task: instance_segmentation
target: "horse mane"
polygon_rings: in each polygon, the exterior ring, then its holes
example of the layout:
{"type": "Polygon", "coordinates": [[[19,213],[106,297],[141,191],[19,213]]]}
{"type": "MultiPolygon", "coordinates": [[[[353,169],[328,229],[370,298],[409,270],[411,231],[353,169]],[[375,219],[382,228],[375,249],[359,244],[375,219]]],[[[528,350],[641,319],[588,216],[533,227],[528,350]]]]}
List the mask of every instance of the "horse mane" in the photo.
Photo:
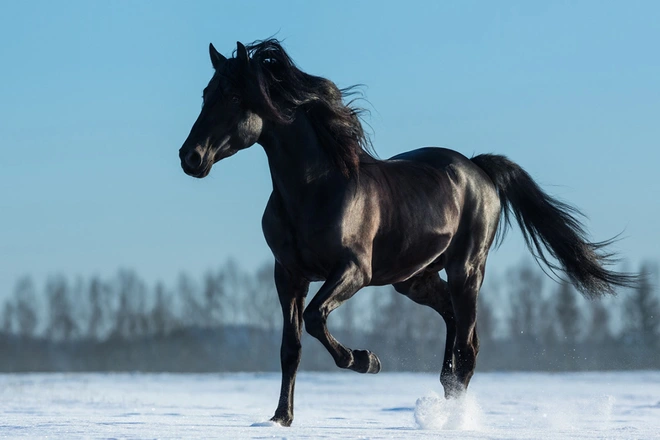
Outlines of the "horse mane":
{"type": "Polygon", "coordinates": [[[283,124],[290,124],[295,120],[295,116],[300,109],[307,115],[324,149],[338,169],[346,176],[357,175],[360,163],[375,160],[375,155],[368,137],[364,130],[360,119],[364,110],[355,106],[355,99],[346,100],[357,94],[355,86],[341,89],[328,79],[308,74],[300,70],[286,52],[278,40],[272,38],[266,40],[253,42],[246,47],[250,56],[251,75],[256,83],[259,96],[255,103],[267,118],[283,124]]]}

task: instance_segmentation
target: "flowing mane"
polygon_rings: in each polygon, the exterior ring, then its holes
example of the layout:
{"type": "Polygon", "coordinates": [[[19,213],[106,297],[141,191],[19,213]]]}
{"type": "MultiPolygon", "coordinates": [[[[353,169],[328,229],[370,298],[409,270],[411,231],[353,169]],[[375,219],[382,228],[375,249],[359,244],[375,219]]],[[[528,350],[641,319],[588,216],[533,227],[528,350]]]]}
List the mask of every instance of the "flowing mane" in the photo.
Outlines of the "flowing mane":
{"type": "Polygon", "coordinates": [[[331,81],[321,77],[310,75],[300,70],[286,52],[278,40],[268,39],[263,41],[258,41],[246,46],[251,59],[251,73],[257,86],[258,99],[254,99],[253,104],[259,108],[265,118],[287,124],[293,122],[298,110],[304,110],[319,138],[321,144],[334,163],[343,174],[348,176],[357,174],[360,162],[376,160],[368,137],[363,128],[360,117],[363,110],[355,106],[353,101],[344,101],[355,93],[354,87],[340,89],[331,81]]]}

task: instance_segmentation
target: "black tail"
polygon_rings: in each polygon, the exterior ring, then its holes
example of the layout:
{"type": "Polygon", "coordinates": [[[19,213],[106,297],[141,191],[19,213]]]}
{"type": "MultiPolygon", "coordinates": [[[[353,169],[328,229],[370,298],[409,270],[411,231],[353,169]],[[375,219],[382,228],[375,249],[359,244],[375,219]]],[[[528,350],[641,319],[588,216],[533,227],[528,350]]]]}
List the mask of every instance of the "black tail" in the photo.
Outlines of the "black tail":
{"type": "Polygon", "coordinates": [[[506,227],[510,225],[510,212],[514,215],[523,233],[527,246],[537,259],[546,264],[550,269],[563,271],[579,291],[587,297],[595,297],[614,292],[614,286],[634,287],[638,281],[635,275],[614,272],[605,268],[612,260],[613,254],[604,250],[613,240],[593,243],[588,241],[584,227],[577,217],[582,215],[577,209],[546,194],[522,168],[504,156],[485,154],[470,159],[489,176],[495,185],[502,203],[503,227],[500,231],[503,237],[506,227]],[[547,259],[546,251],[559,262],[559,265],[547,259]]]}

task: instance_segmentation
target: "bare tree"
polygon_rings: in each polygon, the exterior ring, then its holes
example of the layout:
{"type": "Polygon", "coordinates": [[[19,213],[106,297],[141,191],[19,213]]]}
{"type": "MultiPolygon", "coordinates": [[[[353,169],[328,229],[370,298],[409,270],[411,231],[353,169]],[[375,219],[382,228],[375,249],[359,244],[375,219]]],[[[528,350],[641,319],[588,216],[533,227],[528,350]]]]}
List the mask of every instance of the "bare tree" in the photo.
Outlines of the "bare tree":
{"type": "Polygon", "coordinates": [[[658,335],[658,331],[660,327],[660,302],[654,290],[652,281],[657,278],[657,271],[649,263],[642,265],[641,274],[641,279],[638,287],[627,297],[626,306],[626,318],[624,332],[636,342],[648,347],[654,347],[657,342],[658,335]]]}
{"type": "Polygon", "coordinates": [[[109,289],[99,278],[94,276],[89,284],[88,291],[89,312],[87,326],[87,336],[92,339],[98,340],[102,338],[103,332],[108,324],[104,321],[107,319],[107,312],[109,308],[109,303],[108,299],[109,289]]]}
{"type": "Polygon", "coordinates": [[[204,277],[202,293],[204,306],[201,310],[202,320],[202,325],[209,327],[217,326],[222,322],[220,317],[226,296],[224,282],[227,276],[222,268],[218,273],[207,272],[204,277]]]}
{"type": "Polygon", "coordinates": [[[172,329],[176,327],[176,320],[171,311],[171,298],[167,293],[163,284],[159,282],[155,288],[155,302],[150,314],[150,331],[155,334],[160,335],[167,335],[172,329]]]}
{"type": "Polygon", "coordinates": [[[509,285],[514,287],[511,303],[511,310],[510,333],[512,338],[530,343],[534,343],[538,338],[541,332],[539,325],[539,307],[543,302],[543,279],[540,274],[529,266],[524,266],[509,272],[509,285]]]}
{"type": "Polygon", "coordinates": [[[4,304],[2,316],[2,331],[5,335],[9,335],[13,333],[14,321],[14,306],[11,302],[7,301],[4,304]]]}
{"type": "Polygon", "coordinates": [[[567,282],[562,282],[559,287],[557,292],[555,309],[557,321],[557,330],[559,338],[569,345],[573,346],[577,340],[580,327],[580,311],[577,306],[576,297],[577,294],[574,288],[567,282]]]}
{"type": "Polygon", "coordinates": [[[222,321],[224,324],[244,322],[248,312],[245,308],[245,302],[246,288],[249,284],[248,277],[240,268],[234,260],[230,259],[224,265],[221,270],[222,278],[222,284],[224,291],[222,313],[222,321]]]}
{"type": "Polygon", "coordinates": [[[19,279],[14,290],[15,312],[18,334],[23,337],[30,337],[34,336],[37,325],[37,314],[35,309],[36,299],[34,285],[30,277],[24,277],[19,279]]]}
{"type": "Polygon", "coordinates": [[[47,332],[52,338],[57,339],[69,340],[77,333],[78,329],[77,324],[73,318],[73,306],[70,299],[70,295],[67,282],[63,277],[59,276],[48,280],[46,286],[46,292],[48,300],[48,311],[49,323],[47,327],[47,332]]]}
{"type": "Polygon", "coordinates": [[[589,302],[590,314],[590,321],[587,334],[587,338],[591,341],[599,343],[602,343],[606,341],[610,341],[612,337],[612,332],[610,328],[610,313],[606,307],[602,300],[597,299],[589,302]]]}
{"type": "Polygon", "coordinates": [[[147,291],[144,283],[136,277],[136,284],[133,285],[132,294],[131,298],[133,303],[131,318],[130,334],[133,336],[143,336],[148,333],[149,325],[149,319],[146,302],[146,295],[147,291]]]}
{"type": "Polygon", "coordinates": [[[182,320],[185,326],[192,327],[203,325],[205,313],[203,309],[203,306],[197,294],[197,289],[191,278],[186,273],[180,273],[177,284],[177,290],[178,296],[182,302],[182,320]]]}
{"type": "Polygon", "coordinates": [[[273,330],[279,327],[281,320],[281,314],[277,291],[274,282],[272,264],[265,264],[258,269],[254,275],[248,281],[247,294],[244,296],[245,308],[249,320],[253,323],[268,330],[273,330]]]}
{"type": "Polygon", "coordinates": [[[115,315],[115,320],[113,332],[114,335],[129,338],[146,334],[148,323],[145,300],[146,289],[144,284],[133,271],[120,271],[117,281],[119,302],[115,315]]]}

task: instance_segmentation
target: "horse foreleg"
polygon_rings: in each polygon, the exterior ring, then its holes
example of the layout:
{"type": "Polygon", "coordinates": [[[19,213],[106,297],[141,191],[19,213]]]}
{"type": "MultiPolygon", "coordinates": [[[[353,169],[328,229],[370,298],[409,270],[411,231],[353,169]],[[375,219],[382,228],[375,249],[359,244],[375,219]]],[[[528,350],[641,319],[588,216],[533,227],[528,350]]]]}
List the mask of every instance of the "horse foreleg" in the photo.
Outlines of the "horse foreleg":
{"type": "Polygon", "coordinates": [[[361,288],[368,284],[370,280],[370,274],[354,260],[350,260],[330,275],[319,291],[306,308],[303,316],[307,332],[321,342],[332,356],[337,366],[341,368],[345,368],[362,373],[376,373],[380,371],[380,362],[377,356],[368,350],[353,350],[344,346],[331,335],[327,328],[327,318],[330,313],[351,297],[361,288]]]}
{"type": "Polygon", "coordinates": [[[309,282],[301,278],[293,276],[277,262],[275,268],[275,282],[283,314],[283,328],[281,350],[280,354],[281,360],[282,381],[279,402],[272,421],[284,426],[290,426],[293,419],[293,409],[295,378],[301,357],[301,341],[302,319],[305,298],[309,287],[309,282]]]}

